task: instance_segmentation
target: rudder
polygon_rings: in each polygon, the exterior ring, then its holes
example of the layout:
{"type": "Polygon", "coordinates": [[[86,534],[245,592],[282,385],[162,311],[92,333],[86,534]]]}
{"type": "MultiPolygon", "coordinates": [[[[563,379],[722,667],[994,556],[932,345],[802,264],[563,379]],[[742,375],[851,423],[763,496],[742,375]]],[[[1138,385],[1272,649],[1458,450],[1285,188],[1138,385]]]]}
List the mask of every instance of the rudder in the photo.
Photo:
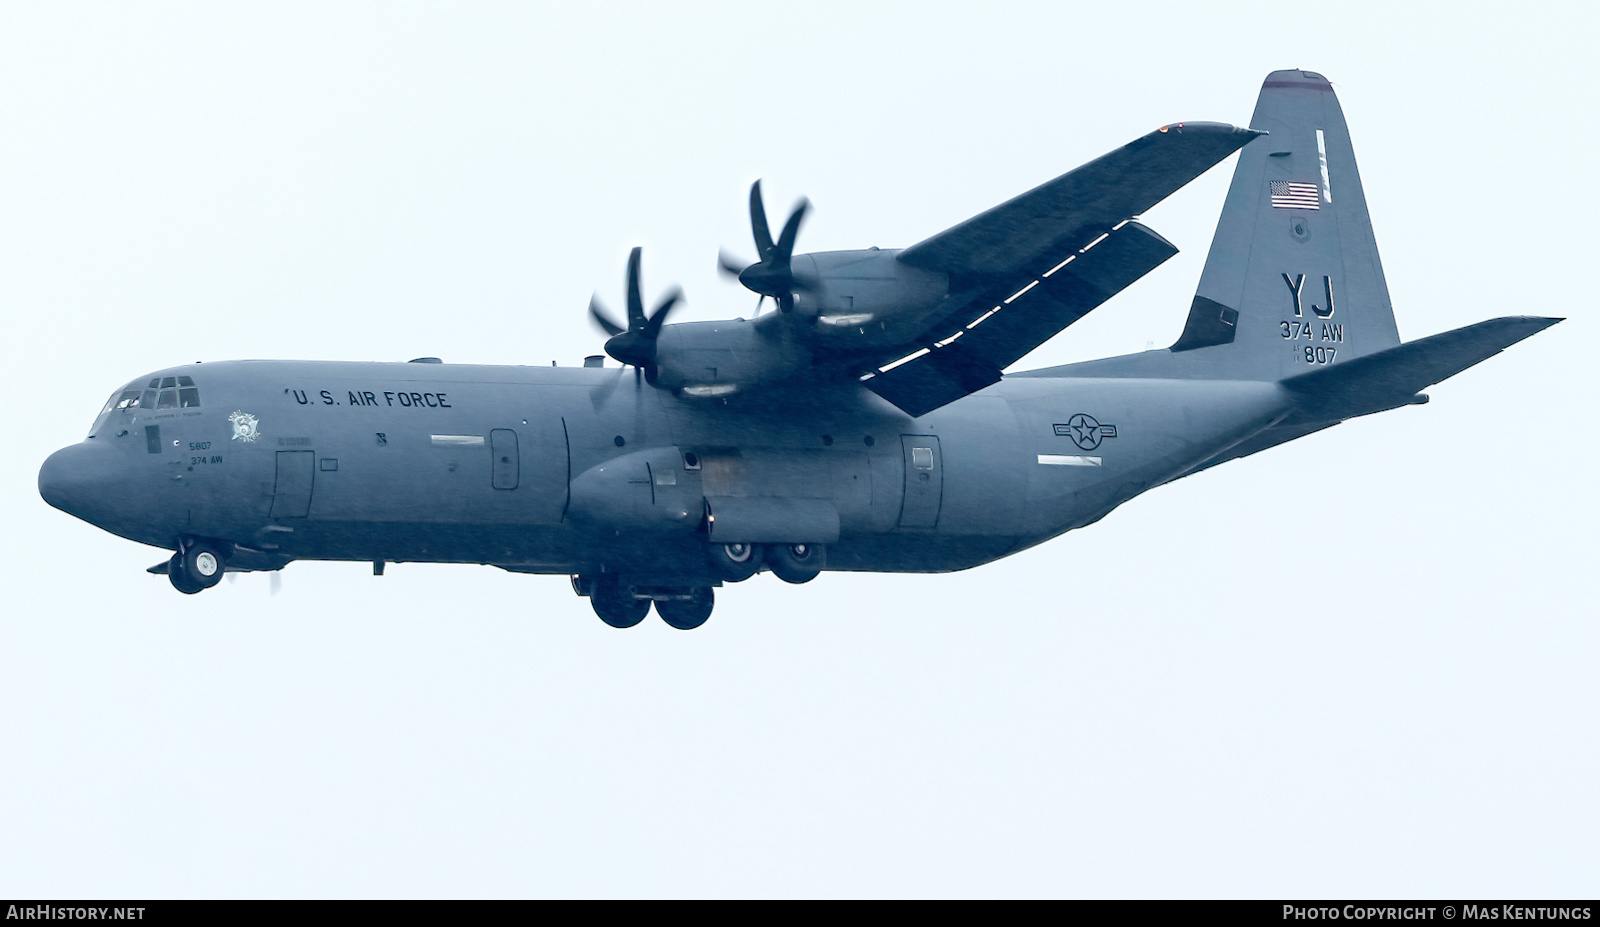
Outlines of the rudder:
{"type": "Polygon", "coordinates": [[[1270,133],[1242,149],[1185,330],[1171,350],[1217,376],[1281,379],[1377,352],[1400,342],[1346,123],[1332,86],[1319,73],[1290,70],[1273,72],[1265,79],[1250,126],[1270,133]]]}

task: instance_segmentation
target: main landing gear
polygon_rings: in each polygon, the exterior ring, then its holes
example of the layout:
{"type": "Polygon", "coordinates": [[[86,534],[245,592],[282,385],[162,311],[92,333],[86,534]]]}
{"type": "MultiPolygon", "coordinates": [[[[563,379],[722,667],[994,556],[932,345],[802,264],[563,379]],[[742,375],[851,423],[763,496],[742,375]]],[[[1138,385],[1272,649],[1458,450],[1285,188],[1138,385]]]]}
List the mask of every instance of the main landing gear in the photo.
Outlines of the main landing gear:
{"type": "MultiPolygon", "coordinates": [[[[708,620],[714,608],[714,589],[710,586],[643,585],[621,582],[616,574],[586,574],[572,576],[573,589],[579,596],[588,596],[595,612],[608,626],[629,629],[642,622],[653,604],[658,616],[671,627],[681,630],[697,629],[708,620]]],[[[784,544],[740,543],[711,544],[707,549],[708,561],[714,576],[724,582],[741,582],[765,567],[784,582],[798,584],[813,580],[826,566],[826,552],[822,545],[806,543],[784,544]]]]}
{"type": "Polygon", "coordinates": [[[667,625],[679,630],[692,630],[704,624],[711,615],[714,605],[714,593],[711,587],[665,587],[624,585],[613,576],[573,576],[574,591],[581,595],[587,595],[595,612],[605,624],[617,628],[631,628],[640,623],[648,613],[653,602],[657,613],[667,625]]]}
{"type": "Polygon", "coordinates": [[[603,622],[614,628],[631,628],[640,623],[650,611],[651,599],[635,597],[630,588],[620,586],[616,581],[599,581],[589,595],[593,609],[603,622]]]}
{"type": "Polygon", "coordinates": [[[764,566],[782,581],[794,584],[805,583],[816,577],[826,565],[825,549],[822,545],[805,543],[767,545],[742,542],[710,545],[708,555],[711,567],[726,582],[739,582],[749,578],[764,566]]]}
{"type": "Polygon", "coordinates": [[[170,582],[179,592],[191,595],[218,585],[224,574],[224,556],[219,546],[207,541],[193,541],[183,546],[168,562],[167,571],[170,582]]]}

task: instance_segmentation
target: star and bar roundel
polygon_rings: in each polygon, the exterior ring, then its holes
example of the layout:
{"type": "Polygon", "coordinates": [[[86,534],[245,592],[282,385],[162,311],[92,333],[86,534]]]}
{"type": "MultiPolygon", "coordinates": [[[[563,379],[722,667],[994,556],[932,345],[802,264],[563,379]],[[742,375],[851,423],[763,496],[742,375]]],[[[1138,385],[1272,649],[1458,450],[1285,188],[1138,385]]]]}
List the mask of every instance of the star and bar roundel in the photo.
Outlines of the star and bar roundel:
{"type": "Polygon", "coordinates": [[[1053,428],[1055,435],[1069,437],[1081,450],[1095,450],[1104,438],[1113,438],[1117,436],[1117,429],[1116,425],[1102,424],[1093,417],[1085,413],[1074,413],[1066,423],[1054,424],[1053,428]]]}

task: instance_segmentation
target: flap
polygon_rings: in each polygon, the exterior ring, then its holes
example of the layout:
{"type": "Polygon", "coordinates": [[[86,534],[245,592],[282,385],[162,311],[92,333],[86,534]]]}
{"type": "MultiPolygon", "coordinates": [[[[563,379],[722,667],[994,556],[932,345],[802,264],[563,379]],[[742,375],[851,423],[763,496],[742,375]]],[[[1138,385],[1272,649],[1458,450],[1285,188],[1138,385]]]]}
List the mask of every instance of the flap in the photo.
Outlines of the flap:
{"type": "Polygon", "coordinates": [[[969,323],[961,316],[951,330],[932,332],[941,339],[923,355],[902,363],[889,362],[863,382],[867,387],[915,418],[1000,380],[1000,372],[1177,253],[1177,248],[1140,223],[1130,221],[1082,248],[1011,295],[1001,297],[969,323]]]}

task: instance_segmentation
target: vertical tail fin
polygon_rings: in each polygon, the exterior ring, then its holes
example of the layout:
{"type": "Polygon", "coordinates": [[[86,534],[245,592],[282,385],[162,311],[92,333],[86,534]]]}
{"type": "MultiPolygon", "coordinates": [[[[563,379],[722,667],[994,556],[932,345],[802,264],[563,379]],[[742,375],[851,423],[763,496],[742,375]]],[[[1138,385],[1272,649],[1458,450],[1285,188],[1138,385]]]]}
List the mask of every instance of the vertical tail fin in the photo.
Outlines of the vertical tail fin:
{"type": "Polygon", "coordinates": [[[1172,352],[1198,351],[1192,360],[1222,376],[1281,379],[1390,348],[1400,342],[1345,119],[1330,83],[1318,73],[1290,70],[1273,72],[1265,79],[1250,126],[1270,133],[1242,149],[1185,330],[1172,352]]]}

